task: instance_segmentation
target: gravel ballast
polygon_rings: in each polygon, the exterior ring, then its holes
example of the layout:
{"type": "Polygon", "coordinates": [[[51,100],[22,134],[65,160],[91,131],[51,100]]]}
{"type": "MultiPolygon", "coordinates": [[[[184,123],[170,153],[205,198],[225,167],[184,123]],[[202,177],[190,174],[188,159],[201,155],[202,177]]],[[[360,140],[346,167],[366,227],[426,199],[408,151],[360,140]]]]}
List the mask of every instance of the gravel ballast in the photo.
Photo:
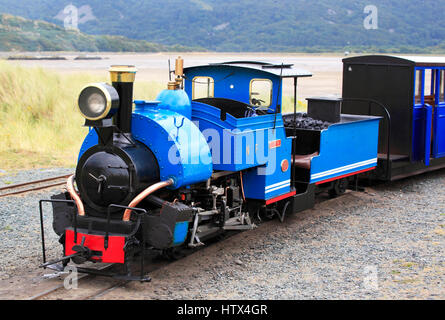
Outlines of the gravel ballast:
{"type": "MultiPolygon", "coordinates": [[[[237,235],[208,247],[152,273],[153,282],[149,284],[132,283],[103,295],[103,299],[237,299],[445,299],[445,170],[395,182],[368,188],[366,193],[350,192],[342,197],[317,204],[315,209],[291,216],[282,224],[277,221],[265,223],[255,230],[237,235]]],[[[54,192],[47,191],[39,194],[0,199],[0,232],[3,240],[0,244],[0,269],[2,279],[34,271],[40,260],[40,236],[38,212],[38,199],[49,197],[54,192]]],[[[51,231],[50,211],[48,206],[47,221],[49,255],[55,257],[61,254],[61,247],[57,243],[57,238],[51,231]]]]}
{"type": "MultiPolygon", "coordinates": [[[[0,199],[0,236],[2,240],[0,243],[0,280],[8,279],[23,272],[27,273],[30,270],[35,270],[42,261],[41,239],[39,209],[39,201],[42,199],[50,199],[51,195],[60,192],[61,188],[31,193],[21,196],[8,197],[0,199]]],[[[42,169],[38,170],[31,170],[12,173],[7,172],[0,177],[0,187],[13,185],[65,175],[72,173],[75,169],[42,169]]],[[[47,247],[49,256],[56,257],[62,253],[61,247],[58,243],[58,239],[52,230],[51,211],[51,205],[45,204],[45,225],[47,241],[47,247]]]]}
{"type": "Polygon", "coordinates": [[[105,295],[103,299],[162,299],[363,299],[445,299],[445,171],[440,171],[368,189],[366,193],[349,193],[340,198],[318,204],[315,209],[289,217],[284,224],[274,221],[261,225],[258,229],[238,235],[196,253],[151,274],[153,281],[150,285],[133,283],[105,295]]]}

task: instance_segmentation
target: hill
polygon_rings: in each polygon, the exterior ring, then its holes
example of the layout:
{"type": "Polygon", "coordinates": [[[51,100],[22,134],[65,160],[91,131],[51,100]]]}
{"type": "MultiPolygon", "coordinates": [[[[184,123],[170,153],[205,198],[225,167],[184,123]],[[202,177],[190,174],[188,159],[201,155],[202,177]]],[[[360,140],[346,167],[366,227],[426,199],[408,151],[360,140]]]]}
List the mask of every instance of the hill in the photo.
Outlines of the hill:
{"type": "Polygon", "coordinates": [[[0,14],[0,51],[86,51],[91,52],[100,51],[121,52],[119,51],[140,52],[191,51],[193,49],[180,46],[171,46],[155,44],[142,40],[132,40],[122,36],[118,36],[100,35],[96,36],[84,34],[77,30],[69,30],[48,22],[31,20],[7,14],[0,14]]]}
{"type": "Polygon", "coordinates": [[[77,11],[80,31],[90,34],[114,34],[136,39],[146,40],[167,45],[197,46],[216,51],[340,51],[346,50],[365,51],[420,52],[445,52],[445,25],[437,22],[437,14],[445,10],[445,0],[425,1],[399,0],[395,1],[379,0],[339,0],[335,1],[325,0],[241,0],[161,0],[71,0],[72,5],[76,7],[74,11],[66,7],[67,3],[54,0],[0,0],[0,11],[23,16],[34,19],[43,19],[63,26],[72,13],[77,11]],[[363,11],[371,3],[378,8],[378,30],[367,30],[364,26],[364,21],[368,14],[363,11]]]}

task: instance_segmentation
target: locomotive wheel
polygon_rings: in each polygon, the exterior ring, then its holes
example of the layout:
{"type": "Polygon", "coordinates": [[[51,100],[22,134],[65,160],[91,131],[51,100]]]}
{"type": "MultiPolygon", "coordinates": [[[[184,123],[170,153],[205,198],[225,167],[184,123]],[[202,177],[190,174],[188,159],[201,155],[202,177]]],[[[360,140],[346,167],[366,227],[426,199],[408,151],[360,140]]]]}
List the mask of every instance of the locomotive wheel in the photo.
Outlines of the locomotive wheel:
{"type": "Polygon", "coordinates": [[[272,208],[266,207],[260,209],[259,215],[262,221],[270,221],[274,219],[275,217],[279,215],[279,211],[275,208],[272,208]]]}
{"type": "Polygon", "coordinates": [[[167,260],[176,261],[181,259],[185,256],[184,255],[181,251],[180,248],[170,248],[165,250],[164,249],[163,255],[164,253],[165,258],[169,259],[167,260]]]}
{"type": "Polygon", "coordinates": [[[334,198],[344,194],[346,191],[349,185],[349,183],[348,179],[342,179],[335,181],[333,186],[329,191],[329,196],[332,198],[334,198]]]}

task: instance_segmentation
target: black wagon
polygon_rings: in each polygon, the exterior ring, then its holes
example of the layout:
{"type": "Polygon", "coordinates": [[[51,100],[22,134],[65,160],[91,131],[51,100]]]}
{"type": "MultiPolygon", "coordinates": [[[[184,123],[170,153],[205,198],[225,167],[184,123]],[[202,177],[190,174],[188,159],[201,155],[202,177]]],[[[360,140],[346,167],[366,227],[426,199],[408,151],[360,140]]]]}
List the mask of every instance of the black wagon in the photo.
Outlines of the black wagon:
{"type": "Polygon", "coordinates": [[[382,116],[383,120],[380,125],[378,170],[374,171],[374,179],[391,181],[445,167],[445,58],[429,57],[402,57],[374,55],[347,58],[343,60],[343,99],[342,112],[347,114],[364,115],[375,115],[382,116]]]}

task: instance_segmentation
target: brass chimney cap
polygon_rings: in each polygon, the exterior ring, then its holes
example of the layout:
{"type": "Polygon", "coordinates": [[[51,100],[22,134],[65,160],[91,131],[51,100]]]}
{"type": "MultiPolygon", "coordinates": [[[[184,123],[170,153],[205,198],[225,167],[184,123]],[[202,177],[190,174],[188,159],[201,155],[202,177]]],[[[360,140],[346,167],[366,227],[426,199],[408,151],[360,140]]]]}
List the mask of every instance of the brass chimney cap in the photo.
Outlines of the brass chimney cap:
{"type": "Polygon", "coordinates": [[[117,82],[132,83],[135,81],[135,77],[137,72],[137,68],[135,66],[129,65],[112,65],[109,70],[111,77],[111,81],[113,82],[117,82]]]}

